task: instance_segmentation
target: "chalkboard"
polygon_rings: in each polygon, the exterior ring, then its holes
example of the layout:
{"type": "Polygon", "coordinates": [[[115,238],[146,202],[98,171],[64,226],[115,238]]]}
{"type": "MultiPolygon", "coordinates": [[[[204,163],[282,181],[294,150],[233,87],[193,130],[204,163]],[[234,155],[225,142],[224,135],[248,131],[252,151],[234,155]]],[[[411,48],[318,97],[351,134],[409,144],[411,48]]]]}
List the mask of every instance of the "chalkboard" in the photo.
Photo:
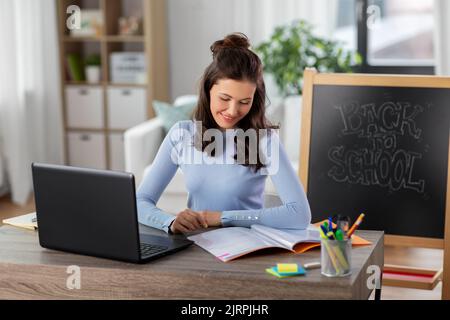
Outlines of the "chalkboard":
{"type": "Polygon", "coordinates": [[[303,126],[306,116],[309,131],[301,138],[308,140],[302,147],[303,153],[301,161],[307,174],[304,182],[314,222],[337,214],[350,216],[353,222],[362,211],[366,215],[362,227],[369,230],[384,230],[387,234],[418,237],[444,238],[449,159],[450,97],[450,81],[448,87],[423,87],[410,81],[407,86],[402,87],[402,78],[388,78],[387,85],[379,77],[376,86],[364,77],[364,84],[359,86],[356,75],[333,84],[326,80],[316,84],[310,83],[311,88],[304,93],[304,106],[308,108],[303,116],[303,126]]]}

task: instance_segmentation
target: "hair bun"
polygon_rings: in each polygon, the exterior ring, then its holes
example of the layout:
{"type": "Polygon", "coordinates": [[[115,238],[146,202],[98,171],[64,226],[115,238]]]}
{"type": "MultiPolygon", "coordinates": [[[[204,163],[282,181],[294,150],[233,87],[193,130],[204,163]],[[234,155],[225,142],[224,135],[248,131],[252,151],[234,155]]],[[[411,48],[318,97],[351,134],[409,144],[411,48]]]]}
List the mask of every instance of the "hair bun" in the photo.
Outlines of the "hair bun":
{"type": "Polygon", "coordinates": [[[216,56],[218,52],[225,48],[234,48],[249,49],[250,47],[250,43],[247,36],[245,34],[241,33],[234,33],[226,36],[224,39],[216,41],[212,44],[210,48],[212,52],[214,57],[216,56]]]}

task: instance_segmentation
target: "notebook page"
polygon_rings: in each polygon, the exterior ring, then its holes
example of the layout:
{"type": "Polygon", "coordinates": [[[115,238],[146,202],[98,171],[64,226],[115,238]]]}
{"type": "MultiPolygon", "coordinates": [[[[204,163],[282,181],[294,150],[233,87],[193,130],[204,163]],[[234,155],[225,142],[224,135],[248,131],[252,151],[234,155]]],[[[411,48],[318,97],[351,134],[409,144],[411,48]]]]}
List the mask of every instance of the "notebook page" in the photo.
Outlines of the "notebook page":
{"type": "Polygon", "coordinates": [[[238,227],[227,227],[205,232],[188,237],[188,239],[193,241],[198,245],[218,258],[223,261],[228,261],[244,254],[264,248],[275,247],[279,247],[280,244],[264,236],[256,236],[254,231],[248,228],[238,227]]]}
{"type": "Polygon", "coordinates": [[[317,227],[310,224],[307,229],[278,229],[269,227],[262,225],[253,225],[250,227],[258,233],[258,234],[262,234],[270,238],[284,246],[292,249],[297,243],[304,242],[320,242],[320,235],[319,231],[317,227]]]}

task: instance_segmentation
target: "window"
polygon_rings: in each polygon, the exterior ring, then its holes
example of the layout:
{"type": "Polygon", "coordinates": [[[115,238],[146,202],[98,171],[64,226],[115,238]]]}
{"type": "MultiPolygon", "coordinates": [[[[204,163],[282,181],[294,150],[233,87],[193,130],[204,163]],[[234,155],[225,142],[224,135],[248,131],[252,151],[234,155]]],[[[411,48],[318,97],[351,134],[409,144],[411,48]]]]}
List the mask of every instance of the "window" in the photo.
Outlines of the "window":
{"type": "Polygon", "coordinates": [[[357,72],[377,73],[434,74],[433,34],[434,30],[433,13],[434,0],[336,0],[340,2],[337,8],[336,29],[334,38],[345,43],[346,47],[351,50],[358,50],[362,56],[363,64],[358,68],[357,72]]]}

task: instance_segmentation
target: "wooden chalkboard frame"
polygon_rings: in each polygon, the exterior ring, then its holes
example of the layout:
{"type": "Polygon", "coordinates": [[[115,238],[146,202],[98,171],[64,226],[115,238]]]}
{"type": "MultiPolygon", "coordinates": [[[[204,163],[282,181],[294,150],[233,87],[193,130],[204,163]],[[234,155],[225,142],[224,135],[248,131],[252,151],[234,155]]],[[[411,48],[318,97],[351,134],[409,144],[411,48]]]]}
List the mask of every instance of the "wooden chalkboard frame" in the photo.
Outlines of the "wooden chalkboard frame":
{"type": "MultiPolygon", "coordinates": [[[[313,68],[307,68],[304,73],[303,100],[301,127],[300,158],[298,172],[299,177],[307,193],[308,184],[310,149],[312,121],[313,95],[315,85],[369,86],[406,87],[437,88],[450,88],[450,77],[427,76],[395,75],[355,74],[343,74],[319,73],[313,68]]],[[[390,235],[385,235],[385,245],[396,245],[412,247],[435,248],[444,249],[444,257],[442,295],[442,299],[450,299],[450,143],[449,146],[449,159],[447,179],[447,190],[446,199],[444,239],[390,235]]]]}

